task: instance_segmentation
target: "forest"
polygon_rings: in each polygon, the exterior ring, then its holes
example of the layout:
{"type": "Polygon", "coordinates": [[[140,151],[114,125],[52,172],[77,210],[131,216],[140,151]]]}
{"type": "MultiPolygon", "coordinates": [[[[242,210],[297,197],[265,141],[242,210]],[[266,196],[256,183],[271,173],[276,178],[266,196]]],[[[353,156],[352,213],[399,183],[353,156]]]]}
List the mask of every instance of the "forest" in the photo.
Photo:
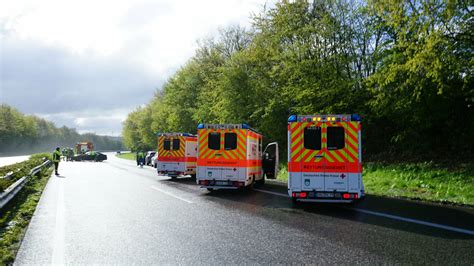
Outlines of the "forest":
{"type": "Polygon", "coordinates": [[[364,160],[408,161],[432,160],[437,161],[472,161],[474,146],[474,90],[473,75],[474,23],[472,2],[460,0],[360,0],[315,0],[311,1],[280,1],[270,8],[264,6],[258,14],[250,14],[251,27],[230,26],[220,29],[218,35],[198,41],[199,46],[194,55],[158,90],[148,104],[130,113],[124,124],[123,132],[124,144],[131,149],[156,149],[156,132],[183,132],[196,133],[197,123],[246,123],[263,133],[266,142],[279,141],[283,159],[286,153],[287,119],[290,114],[359,114],[362,118],[364,160]]]}
{"type": "Polygon", "coordinates": [[[49,152],[54,150],[57,146],[64,147],[73,147],[77,142],[84,141],[93,141],[95,150],[119,150],[123,149],[122,139],[116,137],[102,136],[90,133],[80,134],[74,129],[63,126],[58,128],[51,122],[33,115],[24,115],[14,108],[3,103],[0,107],[0,155],[11,155],[30,154],[40,152],[49,152]]]}

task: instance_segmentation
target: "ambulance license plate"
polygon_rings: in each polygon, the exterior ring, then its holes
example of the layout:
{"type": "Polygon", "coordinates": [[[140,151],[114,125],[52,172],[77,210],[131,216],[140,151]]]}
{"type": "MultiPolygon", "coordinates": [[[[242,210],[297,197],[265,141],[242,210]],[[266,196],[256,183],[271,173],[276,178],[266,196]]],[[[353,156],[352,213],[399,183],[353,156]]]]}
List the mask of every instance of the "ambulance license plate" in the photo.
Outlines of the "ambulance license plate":
{"type": "Polygon", "coordinates": [[[226,181],[216,181],[216,185],[228,185],[228,182],[226,181]]]}
{"type": "Polygon", "coordinates": [[[318,192],[317,194],[316,192],[316,197],[321,198],[334,198],[334,193],[328,193],[322,192],[318,192]]]}

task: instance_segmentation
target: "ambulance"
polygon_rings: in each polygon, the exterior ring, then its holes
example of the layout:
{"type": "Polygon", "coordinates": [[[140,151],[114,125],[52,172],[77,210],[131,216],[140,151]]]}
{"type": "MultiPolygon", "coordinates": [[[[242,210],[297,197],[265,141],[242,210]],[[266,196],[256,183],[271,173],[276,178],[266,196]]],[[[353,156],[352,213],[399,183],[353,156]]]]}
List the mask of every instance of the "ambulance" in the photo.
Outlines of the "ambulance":
{"type": "Polygon", "coordinates": [[[291,115],[288,119],[288,193],[294,202],[339,202],[350,203],[365,196],[364,187],[362,179],[361,142],[361,118],[356,114],[351,115],[291,115]]]}
{"type": "Polygon", "coordinates": [[[272,179],[276,177],[278,165],[278,144],[274,142],[267,145],[265,150],[262,151],[263,140],[262,135],[250,127],[246,124],[198,124],[198,143],[197,174],[196,181],[198,185],[211,191],[215,189],[236,189],[258,185],[263,185],[265,181],[265,177],[272,179]]]}
{"type": "Polygon", "coordinates": [[[197,136],[187,133],[158,133],[158,142],[157,171],[158,175],[162,175],[174,178],[181,175],[190,175],[195,178],[196,168],[197,136]]]}

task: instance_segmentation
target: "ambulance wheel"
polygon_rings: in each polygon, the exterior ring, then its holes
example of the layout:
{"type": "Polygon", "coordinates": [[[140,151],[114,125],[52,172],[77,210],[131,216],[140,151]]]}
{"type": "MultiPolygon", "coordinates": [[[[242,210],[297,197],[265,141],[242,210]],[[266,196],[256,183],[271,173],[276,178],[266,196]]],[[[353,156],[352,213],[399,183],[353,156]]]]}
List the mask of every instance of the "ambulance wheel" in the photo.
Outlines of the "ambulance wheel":
{"type": "Polygon", "coordinates": [[[177,176],[171,176],[171,180],[172,178],[173,180],[177,178],[177,176]]]}
{"type": "Polygon", "coordinates": [[[258,187],[262,187],[265,183],[265,179],[263,176],[262,179],[257,181],[255,181],[255,186],[258,187]]]}
{"type": "Polygon", "coordinates": [[[295,206],[297,206],[299,202],[298,202],[296,197],[294,197],[290,198],[292,199],[292,204],[295,206]]]}
{"type": "Polygon", "coordinates": [[[196,175],[194,174],[192,174],[191,177],[191,179],[195,180],[196,179],[196,175]]]}
{"type": "Polygon", "coordinates": [[[215,190],[212,188],[208,188],[206,189],[210,192],[213,192],[215,190]]]}

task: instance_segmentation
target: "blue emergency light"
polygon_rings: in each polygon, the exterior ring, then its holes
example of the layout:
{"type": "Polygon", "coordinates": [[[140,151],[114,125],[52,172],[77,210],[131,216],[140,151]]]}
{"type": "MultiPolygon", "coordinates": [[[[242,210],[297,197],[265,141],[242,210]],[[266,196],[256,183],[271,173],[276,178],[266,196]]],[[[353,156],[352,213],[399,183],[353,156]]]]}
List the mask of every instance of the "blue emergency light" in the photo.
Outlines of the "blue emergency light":
{"type": "Polygon", "coordinates": [[[296,122],[297,120],[297,115],[291,115],[290,117],[289,115],[288,122],[296,122]]]}
{"type": "Polygon", "coordinates": [[[199,125],[198,123],[197,129],[203,129],[204,128],[204,124],[200,123],[199,125]]]}

